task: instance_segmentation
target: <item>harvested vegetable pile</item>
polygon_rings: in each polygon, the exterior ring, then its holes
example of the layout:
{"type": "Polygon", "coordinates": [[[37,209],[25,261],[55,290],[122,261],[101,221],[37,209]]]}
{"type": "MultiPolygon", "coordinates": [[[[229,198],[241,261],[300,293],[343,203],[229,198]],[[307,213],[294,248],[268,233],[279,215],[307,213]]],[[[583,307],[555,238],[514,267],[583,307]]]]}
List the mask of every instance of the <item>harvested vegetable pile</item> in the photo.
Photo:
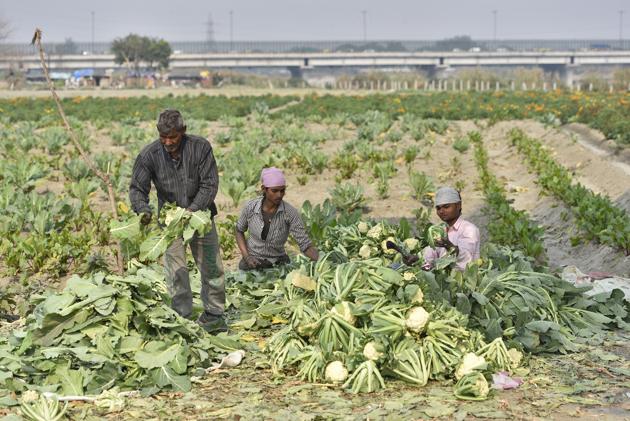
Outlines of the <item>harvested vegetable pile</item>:
{"type": "Polygon", "coordinates": [[[141,267],[135,272],[122,276],[97,274],[86,279],[75,276],[69,279],[63,292],[33,299],[38,303],[34,312],[26,318],[25,327],[14,331],[0,343],[0,371],[3,381],[3,388],[20,392],[30,389],[60,393],[66,395],[96,395],[115,386],[123,390],[142,390],[146,395],[165,389],[188,391],[191,385],[189,376],[196,370],[209,366],[216,354],[238,344],[225,337],[213,337],[207,334],[194,322],[181,318],[168,306],[163,293],[164,280],[161,272],[148,267],[141,267]]]}
{"type": "MultiPolygon", "coordinates": [[[[284,316],[288,323],[273,335],[266,346],[274,372],[291,371],[305,381],[335,383],[353,392],[372,392],[385,387],[385,378],[394,378],[422,386],[432,379],[455,379],[455,396],[462,399],[484,399],[489,391],[487,379],[497,372],[516,373],[523,360],[524,352],[569,352],[577,350],[581,343],[597,343],[606,329],[628,326],[628,304],[619,290],[591,296],[585,294],[590,287],[578,288],[554,275],[534,268],[532,261],[519,253],[491,247],[483,261],[472,262],[464,273],[448,270],[453,257],[444,257],[434,272],[424,272],[415,267],[393,264],[401,256],[386,247],[386,241],[393,241],[403,251],[418,253],[428,241],[404,237],[405,229],[382,223],[360,222],[356,225],[328,227],[324,248],[327,253],[317,262],[306,262],[277,282],[275,292],[266,298],[261,306],[265,313],[276,304],[275,317],[284,316]]],[[[432,239],[435,229],[429,229],[426,236],[432,239]]]]}
{"type": "MultiPolygon", "coordinates": [[[[34,312],[26,318],[24,328],[13,331],[8,338],[4,337],[0,340],[0,375],[4,389],[20,392],[34,390],[77,396],[98,394],[115,386],[124,390],[142,389],[143,393],[152,394],[164,389],[187,391],[191,389],[190,375],[210,365],[217,351],[240,349],[239,343],[223,335],[214,337],[206,334],[196,323],[179,317],[169,306],[170,302],[161,268],[146,266],[132,258],[125,276],[97,274],[84,278],[75,275],[68,280],[63,292],[33,297],[34,312]]],[[[155,261],[175,238],[183,236],[185,242],[190,241],[194,234],[202,235],[211,229],[212,223],[209,211],[189,212],[182,208],[166,205],[163,210],[162,227],[141,227],[139,216],[130,216],[122,222],[112,221],[112,234],[121,240],[126,257],[138,257],[148,262],[155,261]]]]}

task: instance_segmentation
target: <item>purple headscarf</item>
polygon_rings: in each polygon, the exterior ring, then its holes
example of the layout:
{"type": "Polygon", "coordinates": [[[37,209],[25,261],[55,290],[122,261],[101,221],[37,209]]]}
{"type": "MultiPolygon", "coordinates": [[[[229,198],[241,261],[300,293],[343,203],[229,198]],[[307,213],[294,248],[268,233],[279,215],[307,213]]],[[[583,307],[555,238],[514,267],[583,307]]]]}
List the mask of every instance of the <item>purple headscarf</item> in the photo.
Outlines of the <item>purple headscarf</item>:
{"type": "Polygon", "coordinates": [[[286,181],[283,173],[280,169],[273,167],[269,168],[264,168],[261,173],[261,182],[263,186],[268,188],[271,187],[278,187],[286,185],[286,181]]]}

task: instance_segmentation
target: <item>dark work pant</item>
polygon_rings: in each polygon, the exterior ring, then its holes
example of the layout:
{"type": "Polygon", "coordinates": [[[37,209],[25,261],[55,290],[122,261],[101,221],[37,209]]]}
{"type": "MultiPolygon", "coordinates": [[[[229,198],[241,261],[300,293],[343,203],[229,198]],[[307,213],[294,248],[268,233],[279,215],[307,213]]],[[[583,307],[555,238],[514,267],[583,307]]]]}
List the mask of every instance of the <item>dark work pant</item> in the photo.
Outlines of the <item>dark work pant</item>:
{"type": "MultiPolygon", "coordinates": [[[[212,230],[203,237],[194,236],[190,243],[192,254],[201,275],[201,298],[205,312],[221,316],[224,312],[225,300],[224,271],[221,257],[218,237],[214,220],[212,230]]],[[[183,317],[189,317],[192,312],[192,294],[186,260],[186,250],[183,244],[183,240],[179,238],[172,243],[165,253],[164,263],[169,291],[172,297],[172,308],[183,317]]]]}

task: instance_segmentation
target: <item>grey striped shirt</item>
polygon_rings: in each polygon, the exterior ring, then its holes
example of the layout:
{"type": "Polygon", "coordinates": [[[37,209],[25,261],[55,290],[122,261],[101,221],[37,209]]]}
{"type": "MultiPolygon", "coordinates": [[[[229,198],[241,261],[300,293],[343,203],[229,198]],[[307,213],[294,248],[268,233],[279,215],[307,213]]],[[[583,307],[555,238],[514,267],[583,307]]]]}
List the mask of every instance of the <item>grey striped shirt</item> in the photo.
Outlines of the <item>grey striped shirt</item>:
{"type": "Polygon", "coordinates": [[[157,191],[159,210],[165,202],[175,203],[180,207],[189,208],[193,211],[211,209],[213,214],[216,214],[215,198],[218,191],[219,179],[216,162],[209,142],[205,138],[184,134],[181,143],[181,158],[177,161],[173,160],[158,139],[143,148],[136,159],[132,173],[129,195],[133,210],[137,213],[152,211],[149,205],[149,194],[152,181],[157,191]]]}
{"type": "Polygon", "coordinates": [[[276,259],[287,255],[284,246],[290,233],[302,252],[308,249],[312,244],[306,231],[305,226],[297,209],[284,201],[282,201],[271,221],[266,240],[262,240],[261,235],[264,225],[262,210],[262,197],[258,197],[249,201],[244,207],[236,224],[236,229],[242,233],[249,230],[249,236],[247,240],[247,248],[250,254],[256,258],[276,259]]]}

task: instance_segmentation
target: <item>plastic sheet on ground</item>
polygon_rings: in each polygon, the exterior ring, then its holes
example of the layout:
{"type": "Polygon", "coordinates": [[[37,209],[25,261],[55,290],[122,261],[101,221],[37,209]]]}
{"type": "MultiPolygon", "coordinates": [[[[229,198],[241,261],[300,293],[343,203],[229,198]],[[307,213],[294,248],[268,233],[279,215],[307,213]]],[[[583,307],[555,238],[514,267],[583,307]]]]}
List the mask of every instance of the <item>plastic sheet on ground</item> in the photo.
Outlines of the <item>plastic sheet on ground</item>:
{"type": "Polygon", "coordinates": [[[575,266],[566,266],[563,270],[561,275],[562,279],[572,283],[577,286],[584,286],[589,285],[593,286],[593,289],[587,292],[588,295],[594,295],[603,292],[609,292],[616,288],[623,291],[626,299],[630,301],[630,279],[610,274],[596,273],[586,274],[581,271],[575,266]]]}

